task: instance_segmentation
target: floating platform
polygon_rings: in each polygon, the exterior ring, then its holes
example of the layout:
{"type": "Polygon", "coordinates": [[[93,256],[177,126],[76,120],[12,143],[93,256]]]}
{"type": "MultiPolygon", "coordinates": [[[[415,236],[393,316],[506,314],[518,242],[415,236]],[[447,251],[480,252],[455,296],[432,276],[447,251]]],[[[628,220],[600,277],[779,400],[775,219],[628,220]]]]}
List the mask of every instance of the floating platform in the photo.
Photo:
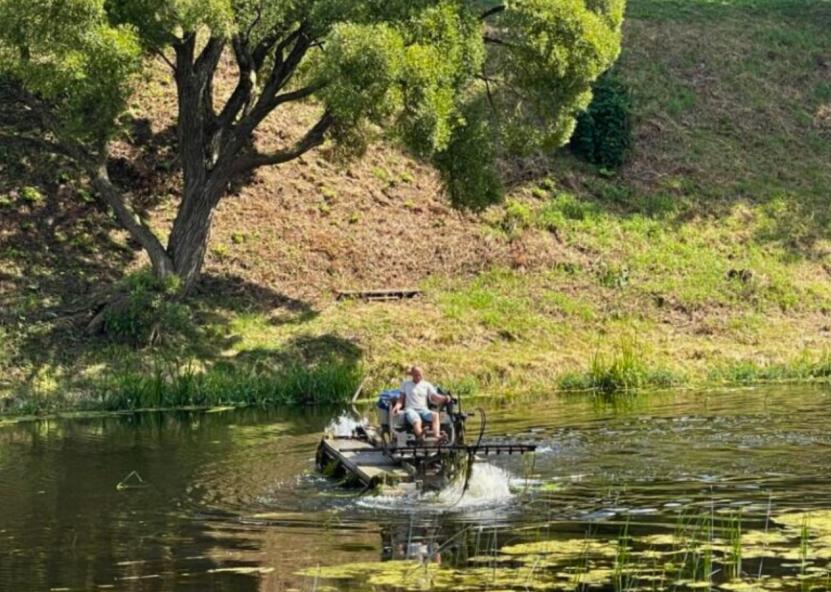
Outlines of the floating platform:
{"type": "Polygon", "coordinates": [[[318,465],[324,470],[333,463],[339,464],[341,469],[346,473],[353,476],[364,485],[370,489],[381,485],[395,485],[414,481],[414,473],[392,458],[382,449],[372,445],[368,442],[349,437],[323,437],[318,449],[318,465]]]}
{"type": "Polygon", "coordinates": [[[454,458],[467,457],[474,463],[479,455],[520,454],[534,451],[536,446],[532,444],[481,443],[477,445],[443,445],[436,443],[416,446],[388,447],[376,439],[372,433],[364,437],[326,435],[320,442],[317,453],[317,465],[323,472],[330,474],[341,474],[370,488],[381,486],[397,486],[408,483],[423,487],[429,483],[434,489],[439,484],[447,484],[440,477],[452,477],[453,472],[449,470],[454,458]]]}

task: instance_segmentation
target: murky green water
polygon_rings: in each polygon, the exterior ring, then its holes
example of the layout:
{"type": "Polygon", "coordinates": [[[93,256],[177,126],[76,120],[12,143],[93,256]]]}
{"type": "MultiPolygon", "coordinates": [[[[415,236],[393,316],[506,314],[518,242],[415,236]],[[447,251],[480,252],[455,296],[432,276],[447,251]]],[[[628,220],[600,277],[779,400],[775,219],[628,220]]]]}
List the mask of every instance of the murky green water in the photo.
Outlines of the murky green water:
{"type": "Polygon", "coordinates": [[[487,400],[488,438],[518,438],[541,446],[534,459],[494,457],[477,472],[469,492],[447,491],[437,498],[359,496],[317,476],[312,469],[315,444],[337,410],[292,412],[265,410],[131,415],[77,420],[53,420],[0,427],[0,590],[195,590],[234,591],[406,589],[640,589],[831,590],[831,404],[828,387],[784,387],[702,393],[652,394],[606,403],[585,396],[498,404],[487,400]]]}

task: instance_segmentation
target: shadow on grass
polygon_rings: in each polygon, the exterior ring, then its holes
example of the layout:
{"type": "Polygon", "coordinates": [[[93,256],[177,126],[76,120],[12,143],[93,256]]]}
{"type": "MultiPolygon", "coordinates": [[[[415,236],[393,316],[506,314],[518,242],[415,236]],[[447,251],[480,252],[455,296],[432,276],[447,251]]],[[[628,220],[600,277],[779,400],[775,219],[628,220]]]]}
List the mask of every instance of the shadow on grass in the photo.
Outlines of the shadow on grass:
{"type": "MultiPolygon", "coordinates": [[[[359,379],[362,351],[355,345],[334,335],[295,337],[270,347],[262,346],[234,355],[234,347],[242,338],[233,322],[247,314],[262,315],[268,325],[302,325],[317,316],[311,305],[231,275],[205,275],[197,290],[181,305],[186,317],[181,327],[160,327],[165,338],[159,346],[135,348],[103,337],[91,338],[84,330],[94,310],[109,299],[111,290],[140,252],[113,221],[107,208],[88,191],[85,176],[53,146],[26,108],[16,98],[14,86],[0,79],[0,252],[0,335],[6,343],[0,354],[3,376],[27,411],[83,406],[107,409],[233,403],[335,401],[351,394],[359,379]]],[[[172,128],[154,135],[147,120],[135,120],[128,131],[129,140],[119,144],[109,165],[112,179],[121,187],[129,187],[131,200],[139,211],[146,212],[168,197],[177,181],[172,128]]]]}
{"type": "MultiPolygon", "coordinates": [[[[103,338],[79,338],[77,332],[59,326],[25,335],[20,341],[19,356],[26,362],[27,374],[17,381],[15,411],[21,413],[38,413],[65,409],[114,410],[226,405],[339,403],[348,400],[361,381],[363,350],[352,342],[333,334],[313,335],[301,334],[279,339],[275,344],[241,348],[238,343],[245,338],[232,323],[236,316],[228,311],[252,311],[251,302],[244,298],[223,300],[217,306],[197,295],[189,304],[195,312],[187,333],[167,334],[164,343],[139,349],[103,338]]],[[[300,324],[314,317],[315,312],[305,304],[255,286],[250,286],[246,294],[259,293],[258,307],[274,315],[300,324]],[[269,308],[279,302],[278,308],[269,308]]],[[[209,278],[215,286],[218,278],[209,278]]]]}
{"type": "MultiPolygon", "coordinates": [[[[34,116],[20,101],[14,84],[0,77],[0,325],[24,332],[34,323],[62,318],[69,322],[84,314],[103,289],[117,281],[140,250],[115,223],[108,208],[89,191],[86,175],[52,143],[34,116]]],[[[136,120],[131,135],[138,143],[120,145],[119,152],[132,152],[130,160],[123,155],[115,156],[109,164],[111,176],[118,185],[130,188],[131,202],[143,216],[166,196],[164,188],[175,182],[170,145],[173,139],[172,129],[153,135],[145,122],[136,120]]]]}
{"type": "Polygon", "coordinates": [[[186,301],[187,310],[193,311],[186,326],[164,331],[164,339],[156,345],[138,348],[106,337],[88,338],[76,326],[42,323],[42,330],[22,334],[19,340],[19,357],[26,363],[27,373],[17,383],[22,412],[38,412],[71,408],[119,410],[146,408],[225,405],[337,403],[350,398],[361,379],[363,351],[352,342],[333,334],[313,335],[301,334],[279,339],[275,344],[240,348],[240,342],[261,329],[257,326],[239,328],[235,323],[247,313],[255,313],[254,322],[271,328],[274,324],[294,324],[301,326],[318,314],[308,304],[231,276],[207,276],[195,295],[186,301]]]}

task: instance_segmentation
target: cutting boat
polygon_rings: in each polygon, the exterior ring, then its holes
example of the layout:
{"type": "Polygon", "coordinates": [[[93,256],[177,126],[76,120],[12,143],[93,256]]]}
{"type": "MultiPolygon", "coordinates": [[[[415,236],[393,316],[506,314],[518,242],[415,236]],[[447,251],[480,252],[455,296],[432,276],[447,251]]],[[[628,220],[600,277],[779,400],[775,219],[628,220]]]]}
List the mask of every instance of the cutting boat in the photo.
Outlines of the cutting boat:
{"type": "Polygon", "coordinates": [[[348,431],[329,430],[323,435],[317,450],[316,461],[318,469],[327,475],[343,479],[347,483],[358,484],[368,489],[383,487],[405,491],[414,488],[421,491],[439,490],[458,479],[469,479],[474,464],[489,455],[523,454],[535,451],[535,444],[513,442],[490,442],[483,440],[486,423],[485,412],[479,408],[475,414],[462,411],[461,399],[441,390],[441,394],[450,395],[449,402],[440,409],[434,408],[440,415],[440,434],[432,434],[426,425],[426,437],[421,441],[417,440],[401,414],[392,415],[391,408],[401,392],[389,389],[379,395],[377,405],[378,425],[356,424],[348,431]],[[468,442],[466,424],[469,419],[478,415],[480,419],[478,432],[474,441],[468,442]]]}

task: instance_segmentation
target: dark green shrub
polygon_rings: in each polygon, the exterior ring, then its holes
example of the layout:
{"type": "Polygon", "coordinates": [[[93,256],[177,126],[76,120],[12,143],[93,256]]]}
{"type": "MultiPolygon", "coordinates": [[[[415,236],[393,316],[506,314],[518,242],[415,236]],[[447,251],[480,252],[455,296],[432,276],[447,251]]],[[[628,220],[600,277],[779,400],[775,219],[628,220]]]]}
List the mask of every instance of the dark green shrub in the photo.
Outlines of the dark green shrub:
{"type": "Polygon", "coordinates": [[[589,162],[605,167],[618,167],[622,165],[632,144],[632,131],[631,118],[632,102],[627,86],[612,73],[607,72],[599,78],[593,89],[593,99],[587,110],[578,116],[576,129],[571,139],[570,146],[575,153],[589,162]]]}

